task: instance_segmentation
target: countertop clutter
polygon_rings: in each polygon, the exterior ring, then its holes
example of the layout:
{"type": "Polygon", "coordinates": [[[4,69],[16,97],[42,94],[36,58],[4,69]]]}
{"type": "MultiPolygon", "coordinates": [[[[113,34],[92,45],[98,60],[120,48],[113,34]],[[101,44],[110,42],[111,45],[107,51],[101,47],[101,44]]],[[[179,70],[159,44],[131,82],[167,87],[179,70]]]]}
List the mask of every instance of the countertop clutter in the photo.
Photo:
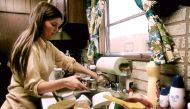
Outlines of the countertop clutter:
{"type": "Polygon", "coordinates": [[[143,95],[137,93],[133,93],[129,95],[124,93],[119,93],[113,90],[108,89],[101,87],[99,87],[98,90],[88,91],[68,91],[60,92],[57,95],[62,97],[62,100],[58,101],[57,102],[52,93],[45,94],[42,98],[42,101],[43,109],[124,109],[124,107],[131,107],[141,109],[145,109],[145,106],[139,102],[131,103],[133,102],[125,101],[124,97],[125,98],[130,97],[142,98],[143,95]],[[121,98],[122,96],[123,98],[121,98]]]}

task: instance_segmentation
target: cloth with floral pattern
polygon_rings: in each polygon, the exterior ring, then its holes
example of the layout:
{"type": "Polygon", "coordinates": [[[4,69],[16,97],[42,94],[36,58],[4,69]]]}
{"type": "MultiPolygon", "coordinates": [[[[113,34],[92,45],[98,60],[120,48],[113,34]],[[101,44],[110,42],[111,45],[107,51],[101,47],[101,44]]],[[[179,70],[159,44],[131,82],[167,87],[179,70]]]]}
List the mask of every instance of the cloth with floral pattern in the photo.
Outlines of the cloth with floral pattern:
{"type": "Polygon", "coordinates": [[[158,64],[163,64],[173,62],[181,58],[178,51],[172,38],[167,31],[165,26],[161,20],[158,16],[159,15],[155,15],[153,8],[152,10],[153,6],[159,1],[151,0],[135,0],[136,3],[138,7],[142,10],[146,12],[146,16],[148,20],[148,24],[149,38],[150,49],[151,53],[151,57],[157,65],[158,64]]]}
{"type": "Polygon", "coordinates": [[[87,0],[87,7],[86,9],[88,24],[90,36],[90,42],[88,46],[87,56],[88,60],[93,61],[94,61],[94,58],[97,53],[99,53],[99,31],[100,25],[102,21],[103,17],[105,0],[87,0]]]}

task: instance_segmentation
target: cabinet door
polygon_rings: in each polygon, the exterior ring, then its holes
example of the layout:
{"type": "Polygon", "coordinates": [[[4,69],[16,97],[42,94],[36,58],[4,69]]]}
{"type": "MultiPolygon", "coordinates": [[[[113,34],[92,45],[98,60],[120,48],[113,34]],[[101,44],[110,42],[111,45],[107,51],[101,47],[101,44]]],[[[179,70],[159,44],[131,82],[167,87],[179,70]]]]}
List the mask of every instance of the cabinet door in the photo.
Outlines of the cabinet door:
{"type": "Polygon", "coordinates": [[[67,0],[67,5],[66,12],[69,24],[70,23],[80,23],[87,24],[86,11],[86,6],[85,8],[86,0],[67,0]]]}

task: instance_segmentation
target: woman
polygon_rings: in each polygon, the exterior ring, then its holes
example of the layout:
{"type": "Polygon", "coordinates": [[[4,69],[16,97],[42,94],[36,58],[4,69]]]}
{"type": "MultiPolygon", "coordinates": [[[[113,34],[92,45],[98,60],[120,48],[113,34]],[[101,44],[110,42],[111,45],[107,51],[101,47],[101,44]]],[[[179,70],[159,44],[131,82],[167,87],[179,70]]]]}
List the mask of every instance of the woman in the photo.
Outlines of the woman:
{"type": "Polygon", "coordinates": [[[13,74],[11,80],[11,82],[8,88],[9,93],[6,95],[6,99],[4,103],[0,109],[35,109],[39,108],[37,104],[39,102],[41,95],[45,93],[54,91],[63,88],[68,88],[72,90],[87,90],[86,86],[79,81],[79,77],[73,76],[52,81],[48,81],[48,78],[54,66],[55,65],[71,72],[78,72],[89,75],[97,80],[99,79],[96,73],[85,68],[77,62],[72,58],[67,56],[60,51],[50,42],[47,40],[51,39],[52,35],[58,32],[59,27],[62,21],[62,15],[58,9],[52,5],[46,2],[40,2],[33,11],[30,15],[29,22],[30,23],[28,27],[18,38],[14,44],[10,57],[8,64],[13,74]]]}

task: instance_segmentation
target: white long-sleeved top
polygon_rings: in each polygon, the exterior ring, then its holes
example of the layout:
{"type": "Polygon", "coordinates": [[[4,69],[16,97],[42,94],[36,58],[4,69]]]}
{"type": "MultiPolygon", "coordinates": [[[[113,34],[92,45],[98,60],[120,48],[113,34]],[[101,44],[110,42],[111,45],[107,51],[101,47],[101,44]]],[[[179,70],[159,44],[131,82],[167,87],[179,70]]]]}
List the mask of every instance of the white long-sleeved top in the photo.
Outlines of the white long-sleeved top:
{"type": "Polygon", "coordinates": [[[71,57],[66,56],[66,55],[55,47],[51,42],[42,40],[40,37],[33,45],[31,51],[31,53],[29,57],[28,65],[26,74],[26,78],[19,78],[21,77],[17,75],[17,72],[13,73],[13,75],[11,79],[11,82],[8,88],[9,93],[6,95],[6,99],[13,108],[14,109],[37,109],[36,104],[37,101],[39,100],[40,96],[37,91],[37,88],[40,82],[44,81],[48,81],[49,76],[54,66],[55,65],[71,72],[73,71],[73,65],[75,61],[75,59],[71,57]]]}

